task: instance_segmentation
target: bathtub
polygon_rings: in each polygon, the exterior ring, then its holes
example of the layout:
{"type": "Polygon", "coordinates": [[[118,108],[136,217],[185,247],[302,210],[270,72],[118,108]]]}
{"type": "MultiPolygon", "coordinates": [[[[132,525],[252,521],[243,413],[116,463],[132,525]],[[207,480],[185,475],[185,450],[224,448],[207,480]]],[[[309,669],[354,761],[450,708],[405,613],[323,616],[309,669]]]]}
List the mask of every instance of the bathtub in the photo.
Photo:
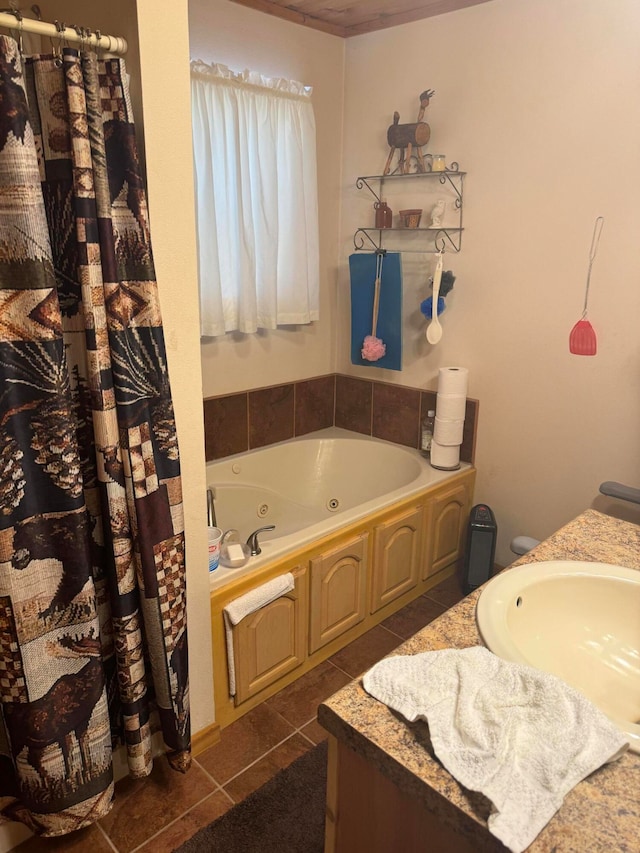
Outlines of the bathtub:
{"type": "MultiPolygon", "coordinates": [[[[335,427],[331,427],[293,439],[206,464],[207,487],[213,489],[217,524],[223,530],[237,528],[242,542],[258,527],[274,524],[275,531],[261,533],[259,538],[262,554],[250,558],[245,566],[233,569],[221,566],[210,575],[212,589],[225,585],[231,579],[250,572],[327,535],[450,478],[459,472],[435,470],[418,451],[335,427]]],[[[469,463],[461,463],[460,470],[469,469],[469,463]]]]}

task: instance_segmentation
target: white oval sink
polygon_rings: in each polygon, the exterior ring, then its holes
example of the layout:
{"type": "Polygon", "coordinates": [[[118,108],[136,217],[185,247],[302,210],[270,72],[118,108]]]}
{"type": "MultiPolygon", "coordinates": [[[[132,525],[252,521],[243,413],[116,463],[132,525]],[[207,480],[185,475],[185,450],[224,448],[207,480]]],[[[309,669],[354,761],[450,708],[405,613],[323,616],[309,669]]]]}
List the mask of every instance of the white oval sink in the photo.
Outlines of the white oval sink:
{"type": "Polygon", "coordinates": [[[483,641],[492,652],[504,659],[525,664],[552,673],[583,693],[629,736],[631,750],[640,753],[640,571],[607,564],[572,561],[550,561],[522,565],[505,571],[493,578],[481,592],[476,609],[477,624],[483,641]]]}

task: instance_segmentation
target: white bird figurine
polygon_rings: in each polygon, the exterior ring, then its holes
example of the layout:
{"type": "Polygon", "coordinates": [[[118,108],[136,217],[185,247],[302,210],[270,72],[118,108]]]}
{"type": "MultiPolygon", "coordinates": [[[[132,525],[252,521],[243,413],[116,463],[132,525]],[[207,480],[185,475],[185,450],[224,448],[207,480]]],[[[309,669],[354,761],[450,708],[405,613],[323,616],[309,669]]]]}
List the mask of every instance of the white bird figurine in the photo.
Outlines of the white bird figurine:
{"type": "Polygon", "coordinates": [[[431,212],[431,227],[442,227],[442,220],[445,210],[445,203],[443,199],[438,199],[431,212]]]}

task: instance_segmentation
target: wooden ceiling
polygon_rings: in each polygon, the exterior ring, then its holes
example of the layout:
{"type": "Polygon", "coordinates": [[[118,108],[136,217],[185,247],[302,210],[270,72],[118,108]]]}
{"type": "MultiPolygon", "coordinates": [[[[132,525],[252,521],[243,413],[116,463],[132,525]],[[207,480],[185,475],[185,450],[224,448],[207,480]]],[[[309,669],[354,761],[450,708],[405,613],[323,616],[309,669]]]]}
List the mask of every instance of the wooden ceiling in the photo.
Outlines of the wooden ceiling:
{"type": "Polygon", "coordinates": [[[338,36],[345,37],[367,33],[480,4],[490,0],[232,0],[238,3],[294,22],[338,36]]]}

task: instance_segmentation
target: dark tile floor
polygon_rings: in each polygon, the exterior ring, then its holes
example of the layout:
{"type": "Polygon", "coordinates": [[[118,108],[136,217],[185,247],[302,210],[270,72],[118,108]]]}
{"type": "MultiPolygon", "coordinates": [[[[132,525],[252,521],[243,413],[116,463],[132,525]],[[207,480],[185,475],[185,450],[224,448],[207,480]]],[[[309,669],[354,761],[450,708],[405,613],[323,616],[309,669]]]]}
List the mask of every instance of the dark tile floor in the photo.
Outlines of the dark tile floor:
{"type": "Polygon", "coordinates": [[[170,853],[199,830],[220,816],[327,736],[316,720],[316,710],[320,703],[371,666],[463,597],[458,581],[452,577],[418,598],[318,666],[223,730],[220,742],[194,759],[192,770],[184,776],[171,771],[164,757],[155,761],[152,774],[145,780],[123,779],[117,783],[115,802],[109,815],[91,828],[60,839],[29,839],[16,848],[14,853],[38,853],[63,850],[74,853],[170,853]]]}

